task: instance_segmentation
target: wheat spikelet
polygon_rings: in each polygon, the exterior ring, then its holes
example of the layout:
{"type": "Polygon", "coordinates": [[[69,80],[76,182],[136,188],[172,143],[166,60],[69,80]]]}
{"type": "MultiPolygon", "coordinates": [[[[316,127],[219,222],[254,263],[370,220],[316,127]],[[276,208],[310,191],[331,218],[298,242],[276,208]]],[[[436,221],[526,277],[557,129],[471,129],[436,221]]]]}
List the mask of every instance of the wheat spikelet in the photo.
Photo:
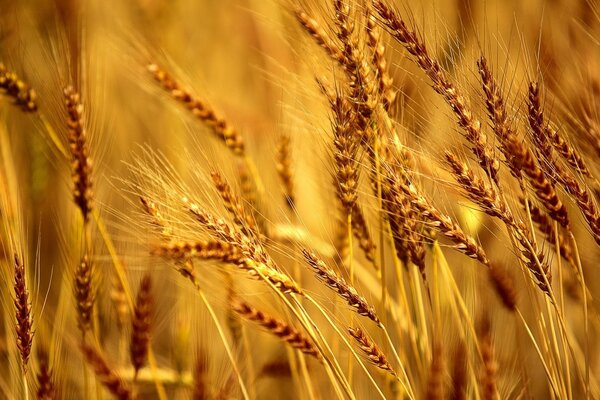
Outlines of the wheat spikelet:
{"type": "Polygon", "coordinates": [[[369,361],[377,367],[381,369],[389,372],[392,376],[396,377],[397,375],[384,353],[381,350],[361,328],[355,328],[349,327],[348,330],[349,334],[357,341],[361,350],[367,357],[369,361]]]}
{"type": "Polygon", "coordinates": [[[92,163],[89,153],[87,139],[83,119],[83,107],[80,101],[79,94],[70,86],[64,89],[64,96],[67,115],[67,122],[69,146],[71,155],[72,180],[74,185],[73,192],[73,198],[75,203],[80,210],[85,221],[87,222],[92,207],[93,191],[92,176],[92,163]]]}
{"type": "Polygon", "coordinates": [[[86,254],[79,263],[75,273],[73,289],[77,312],[78,321],[78,325],[81,331],[85,332],[91,329],[92,325],[93,310],[95,299],[95,295],[93,285],[93,265],[86,254]]]}
{"type": "Polygon", "coordinates": [[[15,74],[7,69],[4,64],[0,63],[0,93],[4,93],[13,99],[14,103],[20,107],[23,111],[28,112],[36,111],[38,107],[37,102],[37,93],[32,89],[15,74]]]}
{"type": "Polygon", "coordinates": [[[269,332],[294,348],[321,361],[321,356],[314,344],[302,333],[295,328],[284,321],[270,316],[247,303],[239,300],[234,300],[231,304],[234,311],[244,318],[258,324],[264,328],[269,332]]]}
{"type": "Polygon", "coordinates": [[[146,362],[151,336],[151,329],[154,310],[154,297],[152,291],[152,277],[147,273],[142,279],[139,288],[132,316],[132,330],[130,342],[130,358],[135,370],[136,376],[140,369],[146,362]]]}
{"type": "Polygon", "coordinates": [[[381,0],[372,0],[373,6],[392,35],[415,59],[416,63],[425,73],[431,81],[434,90],[444,98],[458,118],[458,124],[464,130],[467,141],[472,144],[472,151],[476,156],[481,166],[492,179],[496,181],[499,168],[499,163],[488,147],[486,135],[481,130],[481,124],[474,116],[465,98],[458,89],[449,79],[437,61],[431,57],[424,43],[420,40],[415,32],[409,29],[399,15],[381,0]]]}
{"type": "Polygon", "coordinates": [[[313,268],[316,273],[318,278],[324,282],[329,287],[338,293],[351,307],[355,309],[357,313],[370,319],[378,325],[382,324],[376,314],[375,309],[367,303],[366,299],[358,294],[357,290],[346,282],[343,278],[339,276],[332,270],[321,260],[313,253],[303,248],[302,253],[308,264],[313,268]]]}
{"type": "Polygon", "coordinates": [[[218,138],[224,142],[227,148],[237,155],[243,156],[245,152],[244,140],[240,133],[224,119],[218,116],[209,104],[195,97],[188,91],[184,88],[172,77],[165,71],[155,64],[150,64],[147,68],[157,82],[176,100],[185,105],[192,114],[211,128],[218,138]]]}
{"type": "Polygon", "coordinates": [[[16,334],[17,346],[21,360],[21,366],[26,373],[27,367],[33,340],[33,332],[32,328],[33,320],[31,312],[31,301],[29,297],[29,292],[27,287],[24,264],[20,261],[19,257],[15,253],[14,258],[14,294],[15,292],[14,304],[16,311],[15,319],[16,321],[16,334]]]}
{"type": "Polygon", "coordinates": [[[108,365],[100,351],[100,350],[93,346],[84,344],[81,348],[82,352],[87,363],[93,370],[97,378],[114,397],[120,400],[130,400],[135,398],[131,390],[125,381],[123,381],[115,371],[108,365]]]}

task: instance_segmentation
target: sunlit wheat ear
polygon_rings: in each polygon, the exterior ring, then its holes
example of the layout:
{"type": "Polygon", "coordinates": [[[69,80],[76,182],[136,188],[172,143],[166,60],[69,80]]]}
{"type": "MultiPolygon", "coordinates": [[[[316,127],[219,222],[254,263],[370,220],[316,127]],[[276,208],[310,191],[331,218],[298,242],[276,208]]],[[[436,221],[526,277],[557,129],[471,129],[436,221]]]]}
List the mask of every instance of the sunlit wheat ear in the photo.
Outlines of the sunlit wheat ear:
{"type": "Polygon", "coordinates": [[[356,130],[351,104],[338,94],[331,105],[333,114],[334,149],[335,179],[336,193],[347,215],[351,215],[352,232],[358,240],[359,247],[364,251],[365,255],[369,261],[374,261],[376,247],[370,233],[362,210],[358,203],[359,166],[358,153],[361,139],[356,130]]]}
{"type": "Polygon", "coordinates": [[[335,174],[337,195],[343,206],[347,214],[351,213],[357,202],[357,194],[359,179],[359,168],[358,153],[360,142],[360,138],[355,135],[354,128],[352,122],[352,111],[347,101],[342,97],[338,95],[332,105],[333,116],[334,150],[335,174]]]}
{"type": "MultiPolygon", "coordinates": [[[[458,251],[478,261],[487,266],[489,264],[489,260],[483,248],[471,237],[465,234],[461,227],[449,216],[442,213],[438,210],[422,195],[418,191],[414,184],[407,180],[404,176],[400,175],[384,163],[384,170],[388,180],[392,186],[394,192],[399,193],[408,198],[414,208],[420,213],[421,217],[426,219],[429,223],[434,228],[455,244],[454,248],[458,251]]],[[[404,200],[402,197],[395,196],[392,201],[397,202],[400,208],[404,200]]]]}
{"type": "Polygon", "coordinates": [[[495,80],[486,58],[481,56],[477,63],[479,74],[481,78],[482,86],[485,97],[485,103],[489,118],[492,123],[492,127],[500,146],[499,146],[513,176],[520,180],[522,177],[521,172],[517,165],[512,160],[512,156],[506,145],[507,139],[515,135],[514,129],[508,119],[504,95],[495,80]]]}
{"type": "Polygon", "coordinates": [[[76,269],[73,290],[76,304],[78,324],[80,329],[83,333],[91,329],[92,325],[93,311],[95,299],[95,296],[93,284],[93,265],[86,254],[84,255],[76,269]]]}
{"type": "Polygon", "coordinates": [[[366,356],[369,361],[377,367],[388,372],[395,377],[397,377],[397,373],[396,373],[385,355],[381,350],[378,345],[374,343],[372,339],[360,328],[355,328],[349,327],[348,330],[349,334],[355,339],[364,355],[366,356]]]}
{"type": "Polygon", "coordinates": [[[381,323],[373,307],[369,305],[364,297],[360,296],[355,288],[347,283],[343,278],[339,276],[322,261],[315,254],[304,249],[302,252],[306,261],[314,270],[318,279],[322,281],[329,287],[340,295],[357,313],[370,319],[378,325],[382,324],[381,323]]]}
{"type": "Polygon", "coordinates": [[[372,0],[373,5],[392,36],[406,49],[416,63],[430,79],[433,89],[445,99],[458,119],[458,124],[462,129],[468,142],[472,144],[472,150],[484,170],[493,180],[497,181],[497,176],[500,164],[489,147],[486,136],[481,129],[481,123],[474,115],[465,97],[448,77],[438,62],[429,53],[425,45],[414,30],[410,30],[397,12],[392,9],[382,0],[372,0]]]}
{"type": "Polygon", "coordinates": [[[218,172],[214,171],[211,174],[211,178],[219,196],[221,197],[223,204],[232,217],[234,222],[244,234],[250,236],[254,234],[259,234],[256,222],[250,213],[246,209],[238,196],[234,194],[230,186],[218,172]]]}
{"type": "Polygon", "coordinates": [[[320,25],[317,21],[299,8],[295,8],[294,13],[297,20],[307,33],[312,36],[316,43],[325,50],[328,55],[342,66],[346,64],[345,56],[343,54],[340,50],[338,45],[329,37],[327,33],[320,25]]]}
{"type": "Polygon", "coordinates": [[[367,6],[366,11],[366,30],[368,37],[367,43],[371,52],[371,63],[376,67],[376,77],[378,85],[379,96],[384,110],[388,111],[395,100],[397,93],[393,86],[393,80],[389,74],[388,63],[386,57],[386,50],[381,37],[382,30],[378,25],[375,17],[371,12],[371,8],[367,6]]]}
{"type": "Polygon", "coordinates": [[[54,400],[59,398],[57,388],[56,388],[54,372],[49,365],[49,358],[46,349],[39,348],[37,351],[38,371],[36,377],[38,388],[36,394],[36,398],[39,400],[54,400]]]}
{"type": "Polygon", "coordinates": [[[267,280],[279,290],[285,293],[291,292],[302,295],[302,291],[298,284],[287,275],[281,272],[275,268],[275,264],[259,243],[237,231],[231,226],[202,209],[195,204],[187,202],[186,206],[189,212],[195,217],[196,221],[216,239],[232,245],[240,250],[244,256],[243,262],[236,265],[247,272],[252,276],[267,280]]]}
{"type": "Polygon", "coordinates": [[[153,75],[156,81],[176,100],[181,103],[197,118],[209,126],[217,137],[236,155],[245,155],[245,150],[244,141],[242,135],[224,119],[218,116],[209,104],[193,96],[188,90],[184,88],[171,76],[156,64],[151,64],[147,67],[149,72],[153,75]]]}
{"type": "Polygon", "coordinates": [[[283,187],[286,204],[291,210],[295,210],[295,202],[296,200],[293,176],[292,155],[291,137],[286,134],[282,134],[278,140],[276,150],[275,165],[278,175],[283,187]]]}
{"type": "Polygon", "coordinates": [[[21,360],[21,366],[26,373],[27,367],[33,340],[33,332],[32,328],[33,320],[31,312],[31,301],[29,297],[29,291],[27,287],[25,272],[25,266],[16,253],[14,256],[14,294],[15,292],[14,304],[16,311],[16,334],[17,346],[21,360]]]}
{"type": "Polygon", "coordinates": [[[80,210],[85,222],[89,219],[89,214],[92,209],[93,192],[92,177],[92,163],[89,152],[86,132],[83,119],[83,107],[81,103],[79,94],[71,87],[64,88],[64,95],[67,117],[68,138],[71,157],[71,161],[73,188],[73,199],[75,203],[80,210]]]}
{"type": "Polygon", "coordinates": [[[334,0],[335,17],[334,21],[337,27],[337,36],[341,44],[345,70],[348,76],[350,89],[348,98],[352,104],[355,118],[354,123],[357,130],[356,135],[368,140],[372,133],[370,126],[371,118],[374,112],[378,102],[377,95],[377,85],[374,83],[371,68],[360,45],[354,27],[355,22],[350,17],[351,8],[349,1],[343,0],[334,0]]]}
{"type": "Polygon", "coordinates": [[[310,339],[291,325],[284,321],[273,317],[257,309],[249,304],[238,299],[232,301],[231,306],[239,315],[248,320],[256,323],[278,338],[292,347],[304,353],[313,357],[322,362],[322,360],[319,352],[310,339]]]}
{"type": "Polygon", "coordinates": [[[12,98],[12,101],[24,111],[27,112],[31,112],[36,111],[38,107],[37,102],[37,97],[36,92],[32,89],[13,72],[9,71],[4,64],[0,63],[0,93],[12,98]]]}
{"type": "Polygon", "coordinates": [[[213,240],[199,240],[197,241],[175,241],[166,243],[162,243],[151,249],[151,253],[169,259],[180,261],[195,258],[202,260],[216,260],[228,263],[238,264],[242,262],[244,257],[241,251],[232,245],[221,241],[213,240]]]}
{"type": "Polygon", "coordinates": [[[171,235],[172,231],[167,225],[165,221],[163,216],[155,203],[145,198],[140,196],[140,201],[144,210],[152,219],[151,223],[158,229],[161,236],[168,237],[171,235]]]}
{"type": "Polygon", "coordinates": [[[116,398],[120,400],[125,400],[136,399],[127,383],[109,366],[98,348],[92,345],[83,344],[81,348],[82,352],[87,363],[94,373],[99,382],[116,398]]]}
{"type": "Polygon", "coordinates": [[[130,342],[130,358],[136,374],[143,367],[147,360],[148,351],[150,344],[154,314],[155,301],[152,291],[152,280],[151,276],[148,272],[142,279],[138,291],[134,307],[131,324],[132,328],[130,342]]]}
{"type": "Polygon", "coordinates": [[[451,152],[447,151],[445,154],[447,162],[453,175],[466,193],[468,198],[475,202],[478,205],[490,216],[499,218],[512,231],[510,232],[521,246],[521,254],[527,267],[535,277],[537,283],[541,290],[550,295],[550,291],[548,285],[551,281],[551,272],[549,264],[545,263],[543,253],[539,250],[531,232],[524,223],[516,219],[507,204],[504,198],[499,196],[494,188],[475,175],[468,165],[462,162],[451,152]]]}

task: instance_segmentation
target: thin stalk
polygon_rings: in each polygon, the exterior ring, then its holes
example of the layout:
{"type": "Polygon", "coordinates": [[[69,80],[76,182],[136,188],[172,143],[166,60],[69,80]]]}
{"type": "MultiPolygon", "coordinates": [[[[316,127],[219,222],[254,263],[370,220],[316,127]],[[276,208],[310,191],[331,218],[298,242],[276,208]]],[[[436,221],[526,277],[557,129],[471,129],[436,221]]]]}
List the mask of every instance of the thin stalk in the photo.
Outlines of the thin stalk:
{"type": "MultiPolygon", "coordinates": [[[[223,330],[213,309],[205,295],[203,291],[197,286],[197,291],[202,301],[206,307],[210,315],[214,322],[222,342],[223,342],[225,349],[234,371],[237,376],[239,385],[243,395],[244,399],[248,400],[250,399],[241,374],[237,366],[237,362],[236,362],[229,344],[223,330]]],[[[150,353],[149,356],[150,359],[150,353]]]]}

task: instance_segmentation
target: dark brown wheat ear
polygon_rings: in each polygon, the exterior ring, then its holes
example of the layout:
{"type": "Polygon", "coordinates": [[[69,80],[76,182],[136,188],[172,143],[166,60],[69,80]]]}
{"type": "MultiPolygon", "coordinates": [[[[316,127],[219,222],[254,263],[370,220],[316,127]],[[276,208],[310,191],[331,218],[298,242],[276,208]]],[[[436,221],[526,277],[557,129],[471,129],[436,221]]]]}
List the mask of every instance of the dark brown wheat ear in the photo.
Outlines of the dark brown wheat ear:
{"type": "Polygon", "coordinates": [[[135,371],[136,376],[139,371],[147,360],[151,336],[152,321],[154,314],[154,297],[152,291],[152,279],[150,274],[145,274],[140,283],[132,317],[132,332],[130,342],[130,353],[131,361],[135,371]]]}
{"type": "Polygon", "coordinates": [[[67,115],[67,123],[70,154],[71,154],[73,190],[73,198],[75,203],[80,210],[85,222],[87,222],[92,208],[93,193],[92,176],[92,162],[89,153],[87,138],[83,117],[83,106],[81,103],[79,94],[70,86],[64,89],[64,96],[67,115]]]}
{"type": "Polygon", "coordinates": [[[33,332],[32,327],[33,321],[31,311],[31,301],[29,297],[29,292],[27,288],[25,269],[25,265],[21,261],[19,257],[15,253],[14,258],[14,291],[15,293],[14,304],[16,311],[16,334],[17,346],[21,360],[21,366],[26,373],[27,366],[32,346],[33,338],[33,332]]]}

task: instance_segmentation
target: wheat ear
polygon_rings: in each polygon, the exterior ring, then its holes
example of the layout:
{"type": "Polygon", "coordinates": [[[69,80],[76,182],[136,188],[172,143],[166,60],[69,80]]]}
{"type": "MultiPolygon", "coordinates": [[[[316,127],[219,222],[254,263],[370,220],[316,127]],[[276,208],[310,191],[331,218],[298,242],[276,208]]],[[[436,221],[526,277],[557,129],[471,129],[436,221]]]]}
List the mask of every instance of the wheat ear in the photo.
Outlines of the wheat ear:
{"type": "Polygon", "coordinates": [[[278,338],[292,347],[300,351],[317,359],[322,362],[320,354],[309,338],[285,321],[275,318],[259,310],[247,303],[237,299],[232,301],[231,306],[236,313],[246,319],[256,323],[278,338]]]}
{"type": "Polygon", "coordinates": [[[32,89],[13,72],[9,71],[4,64],[0,63],[0,93],[4,93],[8,96],[12,98],[14,103],[26,112],[32,112],[36,111],[38,107],[37,102],[37,93],[32,89]]]}
{"type": "Polygon", "coordinates": [[[152,291],[152,282],[151,275],[147,273],[141,280],[132,316],[132,329],[130,343],[130,358],[135,371],[136,376],[139,371],[146,362],[148,354],[148,350],[150,345],[152,322],[154,314],[154,297],[152,291]]]}
{"type": "Polygon", "coordinates": [[[171,76],[156,64],[150,64],[147,68],[157,82],[176,100],[181,103],[197,118],[203,122],[212,129],[215,134],[234,154],[242,156],[245,154],[245,147],[242,135],[226,120],[218,116],[209,104],[193,96],[188,90],[184,88],[171,76]]]}
{"type": "Polygon", "coordinates": [[[32,328],[33,321],[31,311],[31,302],[27,286],[25,272],[25,265],[20,261],[19,257],[15,254],[14,259],[14,291],[15,293],[14,304],[16,311],[16,334],[17,346],[21,360],[21,366],[26,373],[34,335],[32,328]]]}

